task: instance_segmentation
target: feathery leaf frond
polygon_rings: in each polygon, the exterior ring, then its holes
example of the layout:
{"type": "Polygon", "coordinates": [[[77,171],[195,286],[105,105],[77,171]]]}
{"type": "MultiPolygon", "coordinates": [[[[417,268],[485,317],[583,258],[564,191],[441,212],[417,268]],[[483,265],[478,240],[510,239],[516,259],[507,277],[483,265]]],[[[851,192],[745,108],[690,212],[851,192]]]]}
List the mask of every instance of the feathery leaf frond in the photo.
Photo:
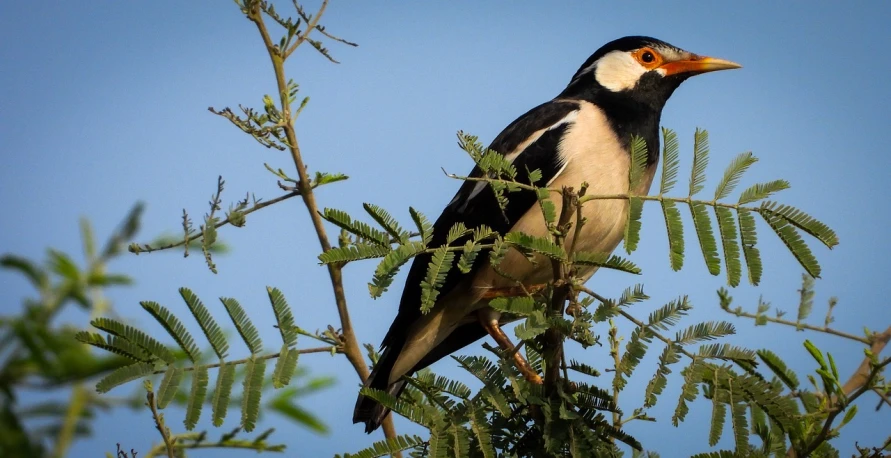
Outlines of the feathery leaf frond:
{"type": "Polygon", "coordinates": [[[669,246],[669,255],[671,268],[677,272],[683,267],[685,246],[684,241],[684,229],[679,209],[674,201],[666,200],[661,201],[666,227],[669,246]]]}
{"type": "Polygon", "coordinates": [[[636,264],[624,258],[606,253],[584,252],[575,252],[573,255],[573,263],[576,264],[606,268],[634,274],[640,274],[641,270],[636,264]]]}
{"type": "Polygon", "coordinates": [[[720,200],[726,198],[735,188],[738,184],[742,176],[758,159],[750,152],[746,152],[740,154],[732,160],[718,184],[715,193],[715,200],[720,200]]]}
{"type": "Polygon", "coordinates": [[[777,355],[769,350],[763,349],[757,351],[757,355],[774,374],[791,390],[797,390],[799,386],[799,381],[795,372],[788,369],[784,361],[777,355]]]}
{"type": "Polygon", "coordinates": [[[253,324],[244,310],[235,298],[229,298],[221,297],[220,299],[246,345],[252,354],[259,354],[262,350],[262,341],[256,328],[253,324]]]}
{"type": "Polygon", "coordinates": [[[364,241],[381,246],[385,246],[389,247],[391,242],[389,234],[374,228],[366,223],[359,221],[353,221],[349,214],[341,210],[325,208],[320,214],[324,219],[356,236],[359,240],[364,241]]]}
{"type": "Polygon", "coordinates": [[[624,235],[624,249],[629,254],[635,251],[640,240],[640,231],[642,226],[641,221],[643,206],[643,200],[638,197],[631,197],[628,199],[629,205],[628,215],[625,222],[624,235]]]}
{"type": "Polygon", "coordinates": [[[175,357],[166,346],[159,342],[142,331],[109,318],[97,318],[90,321],[91,326],[127,340],[140,347],[152,355],[168,364],[175,363],[175,357]]]}
{"type": "Polygon", "coordinates": [[[410,207],[409,210],[411,217],[415,224],[418,230],[424,245],[426,246],[431,240],[433,231],[433,227],[425,215],[415,209],[410,207]]]}
{"type": "Polygon", "coordinates": [[[364,244],[357,244],[338,247],[334,247],[322,253],[317,257],[322,264],[343,263],[368,259],[379,258],[385,256],[393,250],[389,245],[385,246],[364,244]]]}
{"type": "Polygon", "coordinates": [[[671,191],[677,181],[678,172],[680,163],[679,158],[679,144],[677,135],[673,130],[662,127],[663,143],[663,155],[662,172],[660,190],[660,194],[665,194],[671,191]]]}
{"type": "Polygon", "coordinates": [[[823,223],[804,212],[794,207],[769,201],[764,201],[760,208],[762,215],[766,213],[780,216],[794,226],[816,238],[829,248],[835,247],[839,242],[838,236],[833,230],[823,223]]]}
{"type": "Polygon", "coordinates": [[[716,218],[723,249],[728,282],[731,287],[739,286],[742,268],[740,258],[740,251],[737,239],[737,231],[735,221],[731,210],[723,207],[714,207],[716,218]]]}
{"type": "Polygon", "coordinates": [[[510,244],[521,252],[528,256],[534,253],[542,254],[554,260],[566,260],[566,253],[564,249],[545,238],[531,236],[520,232],[510,232],[504,236],[504,241],[510,244]]]}
{"type": "Polygon", "coordinates": [[[197,363],[201,358],[201,354],[191,335],[177,317],[170,313],[168,309],[155,302],[149,301],[143,301],[139,304],[154,317],[167,331],[193,363],[197,363]]]}
{"type": "Polygon", "coordinates": [[[632,134],[630,144],[631,161],[629,169],[629,190],[633,193],[638,188],[645,173],[647,164],[648,152],[646,141],[642,137],[632,134]]]}
{"type": "Polygon", "coordinates": [[[283,341],[286,346],[291,346],[296,345],[297,339],[296,324],[290,307],[281,291],[276,288],[267,286],[267,293],[275,315],[277,324],[283,341]]]}
{"type": "Polygon", "coordinates": [[[710,274],[717,275],[720,273],[720,257],[718,253],[716,240],[715,240],[710,218],[705,205],[700,203],[692,203],[690,206],[695,229],[698,237],[705,262],[710,274]]]}
{"type": "Polygon", "coordinates": [[[821,267],[808,246],[802,239],[800,235],[792,224],[785,218],[774,213],[768,212],[761,212],[762,216],[768,224],[789,249],[793,255],[799,262],[802,267],[814,278],[819,278],[821,271],[821,267]]]}
{"type": "Polygon", "coordinates": [[[224,359],[228,351],[228,343],[222,331],[201,301],[189,288],[181,287],[179,290],[181,296],[184,300],[198,323],[215,352],[220,359],[224,359]]]}
{"type": "Polygon", "coordinates": [[[774,193],[790,188],[789,182],[785,180],[775,180],[769,182],[756,184],[744,190],[740,195],[738,202],[740,204],[746,204],[767,198],[774,193]]]}
{"type": "Polygon", "coordinates": [[[211,402],[212,404],[212,419],[214,426],[218,427],[222,425],[227,413],[231,390],[235,380],[235,365],[232,364],[222,363],[218,370],[218,374],[216,383],[211,402]]]}
{"type": "Polygon", "coordinates": [[[426,277],[421,283],[421,302],[420,304],[421,312],[425,314],[432,308],[439,294],[439,290],[445,282],[449,270],[452,266],[455,256],[455,252],[448,251],[448,246],[441,246],[435,250],[428,265],[428,269],[426,277]]]}
{"type": "Polygon", "coordinates": [[[178,390],[183,374],[183,369],[170,365],[165,373],[158,390],[157,403],[157,407],[163,409],[172,401],[178,390]]]}
{"type": "MultiPolygon", "coordinates": [[[[345,454],[342,458],[376,458],[395,454],[397,452],[415,448],[422,446],[425,442],[420,436],[401,435],[395,437],[375,442],[369,447],[351,454],[345,454]]],[[[340,455],[336,455],[335,458],[341,458],[340,455]]]]}
{"type": "Polygon", "coordinates": [[[262,391],[266,365],[266,360],[251,358],[245,366],[245,372],[243,386],[241,425],[248,432],[252,431],[255,427],[259,415],[260,401],[262,391]]]}
{"type": "Polygon", "coordinates": [[[747,268],[749,281],[752,285],[757,286],[760,282],[763,268],[759,249],[756,247],[757,241],[757,236],[755,226],[755,220],[750,211],[743,209],[738,209],[738,220],[740,232],[742,249],[747,268]]]}
{"type": "Polygon", "coordinates": [[[184,424],[187,430],[192,431],[199,420],[202,410],[206,395],[207,387],[209,380],[208,370],[206,366],[196,366],[191,374],[192,382],[187,404],[186,413],[184,424]]]}
{"type": "Polygon", "coordinates": [[[150,363],[137,363],[121,367],[113,371],[96,383],[96,391],[100,393],[105,393],[117,386],[134,380],[149,376],[154,372],[155,366],[150,363]]]}
{"type": "Polygon", "coordinates": [[[372,281],[368,285],[370,294],[372,298],[378,298],[388,289],[398,271],[398,269],[416,255],[422,252],[425,248],[424,244],[416,241],[400,246],[386,255],[378,265],[373,276],[372,281]]]}
{"type": "Polygon", "coordinates": [[[704,130],[697,128],[694,137],[694,151],[693,164],[689,189],[689,196],[693,196],[703,189],[706,178],[705,173],[708,163],[708,155],[709,151],[708,140],[708,132],[704,130]]]}
{"type": "Polygon", "coordinates": [[[126,339],[116,336],[111,335],[104,337],[97,333],[92,333],[84,331],[80,331],[75,334],[75,339],[83,343],[123,356],[138,362],[151,362],[157,359],[142,348],[126,339]]]}
{"type": "Polygon", "coordinates": [[[408,239],[409,233],[402,228],[396,219],[391,216],[386,210],[376,205],[368,203],[363,203],[363,207],[368,214],[396,240],[405,243],[408,239]]]}
{"type": "Polygon", "coordinates": [[[279,389],[288,385],[297,367],[298,359],[300,354],[298,350],[289,347],[287,343],[283,345],[280,351],[280,355],[275,364],[272,376],[273,387],[279,389]]]}

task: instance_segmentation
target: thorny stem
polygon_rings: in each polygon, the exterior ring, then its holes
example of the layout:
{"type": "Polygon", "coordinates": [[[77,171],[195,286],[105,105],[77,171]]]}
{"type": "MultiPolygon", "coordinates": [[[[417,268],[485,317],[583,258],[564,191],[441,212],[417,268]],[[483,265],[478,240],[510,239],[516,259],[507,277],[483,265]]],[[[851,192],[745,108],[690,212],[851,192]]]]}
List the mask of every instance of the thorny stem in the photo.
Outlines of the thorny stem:
{"type": "Polygon", "coordinates": [[[155,401],[154,392],[149,390],[147,393],[147,403],[151,410],[156,427],[160,433],[164,442],[168,458],[175,458],[174,443],[176,441],[171,439],[168,429],[164,423],[162,415],[158,412],[155,401]]]}
{"type": "MultiPolygon", "coordinates": [[[[545,347],[550,354],[546,361],[544,380],[545,393],[553,393],[555,389],[560,376],[560,363],[563,358],[563,337],[560,331],[554,328],[549,328],[544,335],[545,347]]],[[[566,300],[570,292],[569,271],[567,263],[556,259],[551,261],[555,283],[549,311],[550,315],[562,316],[566,300]]],[[[563,187],[562,192],[562,206],[554,237],[554,243],[559,246],[563,245],[566,240],[566,234],[571,227],[571,219],[578,204],[578,196],[571,187],[563,187]]]]}
{"type": "MultiPolygon", "coordinates": [[[[263,18],[259,2],[253,2],[246,15],[256,26],[264,42],[274,70],[281,106],[282,119],[285,125],[282,127],[287,137],[288,147],[297,170],[299,180],[297,187],[310,217],[323,252],[328,251],[332,248],[323,223],[301,153],[294,128],[287,85],[283,63],[286,58],[299,44],[303,43],[318,23],[327,5],[327,0],[323,0],[323,4],[303,33],[288,51],[281,50],[273,44],[263,18]]],[[[343,340],[343,352],[363,383],[368,379],[369,371],[351,322],[344,289],[341,266],[328,263],[327,267],[340,321],[343,340]]],[[[397,437],[392,421],[392,416],[387,416],[382,424],[385,437],[389,439],[397,437]]],[[[402,455],[396,452],[397,457],[402,455]]]]}
{"type": "Polygon", "coordinates": [[[869,346],[873,341],[868,338],[859,336],[823,326],[823,327],[777,318],[771,317],[764,315],[758,315],[740,310],[731,309],[727,307],[723,310],[740,317],[744,317],[754,319],[764,319],[769,322],[780,324],[793,327],[800,329],[805,329],[829,334],[860,342],[869,346]]]}
{"type": "MultiPolygon", "coordinates": [[[[164,245],[156,247],[152,247],[148,244],[140,246],[131,246],[128,250],[138,255],[141,253],[149,253],[173,248],[185,245],[202,237],[203,235],[200,231],[193,235],[178,242],[164,245]]],[[[300,195],[300,192],[295,190],[268,201],[260,202],[253,206],[241,212],[242,215],[246,215],[291,198],[300,195]]],[[[230,223],[229,217],[215,224],[214,228],[219,228],[230,223]]]]}

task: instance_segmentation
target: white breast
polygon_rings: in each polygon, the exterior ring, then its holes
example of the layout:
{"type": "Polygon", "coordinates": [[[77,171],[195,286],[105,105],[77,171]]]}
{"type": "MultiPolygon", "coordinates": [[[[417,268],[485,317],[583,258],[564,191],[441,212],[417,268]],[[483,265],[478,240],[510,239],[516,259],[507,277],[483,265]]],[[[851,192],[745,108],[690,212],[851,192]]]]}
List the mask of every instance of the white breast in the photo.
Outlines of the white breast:
{"type": "MultiPolygon", "coordinates": [[[[577,191],[583,182],[588,182],[587,195],[610,195],[627,193],[630,156],[617,138],[604,113],[592,103],[580,102],[577,118],[559,143],[559,150],[565,165],[558,175],[547,185],[550,189],[559,190],[566,186],[573,187],[577,191]]],[[[575,246],[576,250],[592,252],[612,252],[622,240],[629,202],[624,199],[591,200],[583,206],[583,214],[587,221],[575,246]]],[[[528,285],[546,283],[552,279],[550,262],[544,259],[532,264],[516,251],[511,251],[502,263],[501,269],[510,273],[513,278],[521,280],[528,285]]],[[[542,213],[535,207],[518,221],[511,230],[538,236],[547,236],[547,231],[542,213]]],[[[514,282],[496,273],[490,268],[485,268],[477,275],[474,282],[476,288],[512,286],[514,282]]],[[[652,182],[655,167],[651,167],[636,193],[647,193],[652,182]]],[[[558,212],[561,207],[562,197],[557,193],[551,193],[558,212]]],[[[592,271],[582,273],[587,277],[594,273],[592,271]]],[[[569,238],[571,242],[575,232],[571,232],[569,238]]]]}

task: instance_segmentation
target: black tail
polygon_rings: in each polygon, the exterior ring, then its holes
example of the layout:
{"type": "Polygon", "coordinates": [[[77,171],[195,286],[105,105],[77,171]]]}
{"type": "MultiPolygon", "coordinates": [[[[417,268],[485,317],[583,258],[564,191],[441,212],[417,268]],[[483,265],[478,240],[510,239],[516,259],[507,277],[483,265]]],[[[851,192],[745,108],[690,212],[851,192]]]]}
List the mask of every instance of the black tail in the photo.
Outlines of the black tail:
{"type": "MultiPolygon", "coordinates": [[[[391,371],[399,353],[391,352],[391,348],[387,348],[383,353],[366,381],[364,386],[387,392],[397,399],[405,387],[405,382],[400,380],[392,384],[388,384],[391,371]]],[[[376,401],[360,394],[354,408],[353,423],[365,422],[365,432],[370,433],[379,428],[385,417],[389,414],[390,410],[376,401]]]]}

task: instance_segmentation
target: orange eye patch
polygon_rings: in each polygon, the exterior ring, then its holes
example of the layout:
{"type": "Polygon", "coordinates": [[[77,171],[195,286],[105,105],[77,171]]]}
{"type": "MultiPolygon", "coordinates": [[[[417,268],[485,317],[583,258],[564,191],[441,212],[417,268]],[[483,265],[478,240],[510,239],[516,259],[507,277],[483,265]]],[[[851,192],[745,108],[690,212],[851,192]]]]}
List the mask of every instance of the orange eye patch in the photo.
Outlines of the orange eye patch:
{"type": "Polygon", "coordinates": [[[641,65],[649,70],[659,67],[663,62],[663,57],[657,52],[651,48],[647,47],[636,50],[631,54],[641,65]]]}

